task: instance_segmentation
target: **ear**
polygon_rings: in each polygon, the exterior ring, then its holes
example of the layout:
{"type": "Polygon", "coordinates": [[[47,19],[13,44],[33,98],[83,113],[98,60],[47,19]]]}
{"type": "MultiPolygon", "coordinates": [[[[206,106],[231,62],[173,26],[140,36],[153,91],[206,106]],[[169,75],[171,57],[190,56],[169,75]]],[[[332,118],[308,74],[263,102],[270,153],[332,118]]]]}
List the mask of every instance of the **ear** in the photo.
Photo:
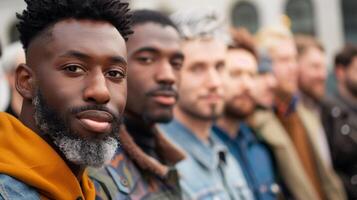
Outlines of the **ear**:
{"type": "Polygon", "coordinates": [[[34,95],[34,75],[32,69],[25,64],[20,64],[17,68],[15,74],[15,86],[17,90],[21,95],[24,99],[28,100],[32,100],[32,99],[34,95]]]}

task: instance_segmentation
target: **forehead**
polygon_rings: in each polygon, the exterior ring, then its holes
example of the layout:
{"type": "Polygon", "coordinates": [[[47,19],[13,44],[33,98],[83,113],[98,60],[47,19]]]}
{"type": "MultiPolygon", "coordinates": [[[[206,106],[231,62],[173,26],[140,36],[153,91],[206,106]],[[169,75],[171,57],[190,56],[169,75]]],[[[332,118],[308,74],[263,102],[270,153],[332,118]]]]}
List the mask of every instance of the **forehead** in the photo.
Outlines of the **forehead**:
{"type": "Polygon", "coordinates": [[[249,52],[243,49],[230,49],[232,50],[228,50],[227,55],[227,60],[226,58],[227,63],[227,67],[232,70],[234,69],[247,70],[251,70],[256,71],[257,69],[257,62],[254,56],[249,52]]]}
{"type": "Polygon", "coordinates": [[[195,62],[210,63],[214,63],[218,61],[225,60],[225,58],[227,50],[227,46],[222,42],[215,39],[195,39],[197,40],[193,40],[185,41],[183,44],[183,48],[182,48],[185,55],[185,62],[195,62]]]}
{"type": "Polygon", "coordinates": [[[125,41],[121,35],[115,27],[109,23],[101,21],[69,19],[66,19],[55,24],[46,32],[34,39],[30,44],[28,52],[29,56],[42,53],[42,57],[50,56],[63,53],[71,50],[78,51],[93,55],[101,55],[108,54],[108,56],[119,55],[126,57],[126,48],[125,41]]]}
{"type": "Polygon", "coordinates": [[[156,49],[160,51],[175,51],[180,50],[180,37],[177,31],[173,27],[169,26],[165,26],[156,23],[148,22],[149,23],[139,24],[134,26],[133,29],[134,33],[129,39],[127,43],[128,50],[129,54],[141,48],[147,47],[151,47],[156,49]]]}
{"type": "Polygon", "coordinates": [[[285,38],[287,39],[282,39],[276,40],[276,41],[275,45],[271,48],[272,56],[296,56],[297,52],[297,50],[294,41],[291,39],[285,38]]]}
{"type": "Polygon", "coordinates": [[[301,58],[306,58],[316,60],[325,59],[325,53],[319,49],[315,47],[310,47],[305,51],[307,52],[304,52],[301,58]]]}

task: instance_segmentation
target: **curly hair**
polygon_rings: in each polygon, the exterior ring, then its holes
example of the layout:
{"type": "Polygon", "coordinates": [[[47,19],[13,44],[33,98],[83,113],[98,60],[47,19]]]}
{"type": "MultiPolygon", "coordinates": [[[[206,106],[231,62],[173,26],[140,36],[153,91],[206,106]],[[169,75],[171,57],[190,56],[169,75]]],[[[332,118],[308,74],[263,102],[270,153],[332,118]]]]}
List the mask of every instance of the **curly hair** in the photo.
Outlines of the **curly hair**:
{"type": "Polygon", "coordinates": [[[131,22],[132,27],[136,26],[137,25],[148,23],[155,23],[163,26],[167,26],[172,27],[178,31],[178,28],[170,18],[164,14],[157,11],[144,9],[140,9],[142,10],[135,10],[131,13],[132,15],[132,24],[131,22]]]}
{"type": "Polygon", "coordinates": [[[68,18],[81,19],[89,19],[101,21],[106,21],[112,24],[119,32],[126,41],[132,32],[130,24],[131,16],[129,13],[129,4],[124,2],[121,0],[25,0],[27,7],[21,14],[17,13],[17,17],[19,20],[17,27],[20,33],[20,39],[26,52],[30,43],[33,39],[55,23],[68,18]]]}

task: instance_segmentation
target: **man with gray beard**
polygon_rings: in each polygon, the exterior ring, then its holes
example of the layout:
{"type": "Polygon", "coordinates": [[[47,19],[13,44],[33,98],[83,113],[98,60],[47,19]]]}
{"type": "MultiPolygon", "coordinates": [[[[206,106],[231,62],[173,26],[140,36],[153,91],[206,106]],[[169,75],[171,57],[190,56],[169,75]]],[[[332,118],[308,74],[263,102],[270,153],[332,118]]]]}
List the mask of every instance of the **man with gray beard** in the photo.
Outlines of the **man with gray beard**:
{"type": "Polygon", "coordinates": [[[95,189],[86,172],[87,166],[100,167],[110,161],[118,145],[117,135],[126,101],[127,54],[125,41],[131,32],[129,25],[128,4],[117,0],[82,0],[78,1],[62,0],[26,0],[27,7],[22,14],[18,14],[19,22],[18,27],[22,44],[26,54],[26,64],[20,64],[16,70],[16,88],[23,98],[23,102],[19,120],[12,116],[5,113],[0,113],[0,199],[54,199],[58,200],[77,199],[95,200],[95,189]]]}

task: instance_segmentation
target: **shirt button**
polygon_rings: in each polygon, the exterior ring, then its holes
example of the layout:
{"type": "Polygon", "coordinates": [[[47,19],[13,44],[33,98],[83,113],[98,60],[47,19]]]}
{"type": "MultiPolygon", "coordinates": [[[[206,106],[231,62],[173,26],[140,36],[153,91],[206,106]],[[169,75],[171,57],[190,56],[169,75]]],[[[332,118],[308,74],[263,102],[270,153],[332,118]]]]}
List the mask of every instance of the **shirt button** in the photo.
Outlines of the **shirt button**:
{"type": "Polygon", "coordinates": [[[275,183],[271,185],[270,188],[271,192],[275,194],[279,193],[280,192],[280,188],[278,184],[275,183]]]}
{"type": "Polygon", "coordinates": [[[333,107],[332,112],[331,110],[331,115],[335,118],[339,117],[341,114],[341,109],[338,107],[333,107]]]}
{"type": "Polygon", "coordinates": [[[127,179],[122,177],[121,177],[120,181],[123,186],[128,187],[129,185],[129,183],[127,179]]]}
{"type": "Polygon", "coordinates": [[[344,124],[341,128],[341,134],[344,135],[348,135],[350,133],[351,129],[349,125],[348,124],[344,124]]]}

